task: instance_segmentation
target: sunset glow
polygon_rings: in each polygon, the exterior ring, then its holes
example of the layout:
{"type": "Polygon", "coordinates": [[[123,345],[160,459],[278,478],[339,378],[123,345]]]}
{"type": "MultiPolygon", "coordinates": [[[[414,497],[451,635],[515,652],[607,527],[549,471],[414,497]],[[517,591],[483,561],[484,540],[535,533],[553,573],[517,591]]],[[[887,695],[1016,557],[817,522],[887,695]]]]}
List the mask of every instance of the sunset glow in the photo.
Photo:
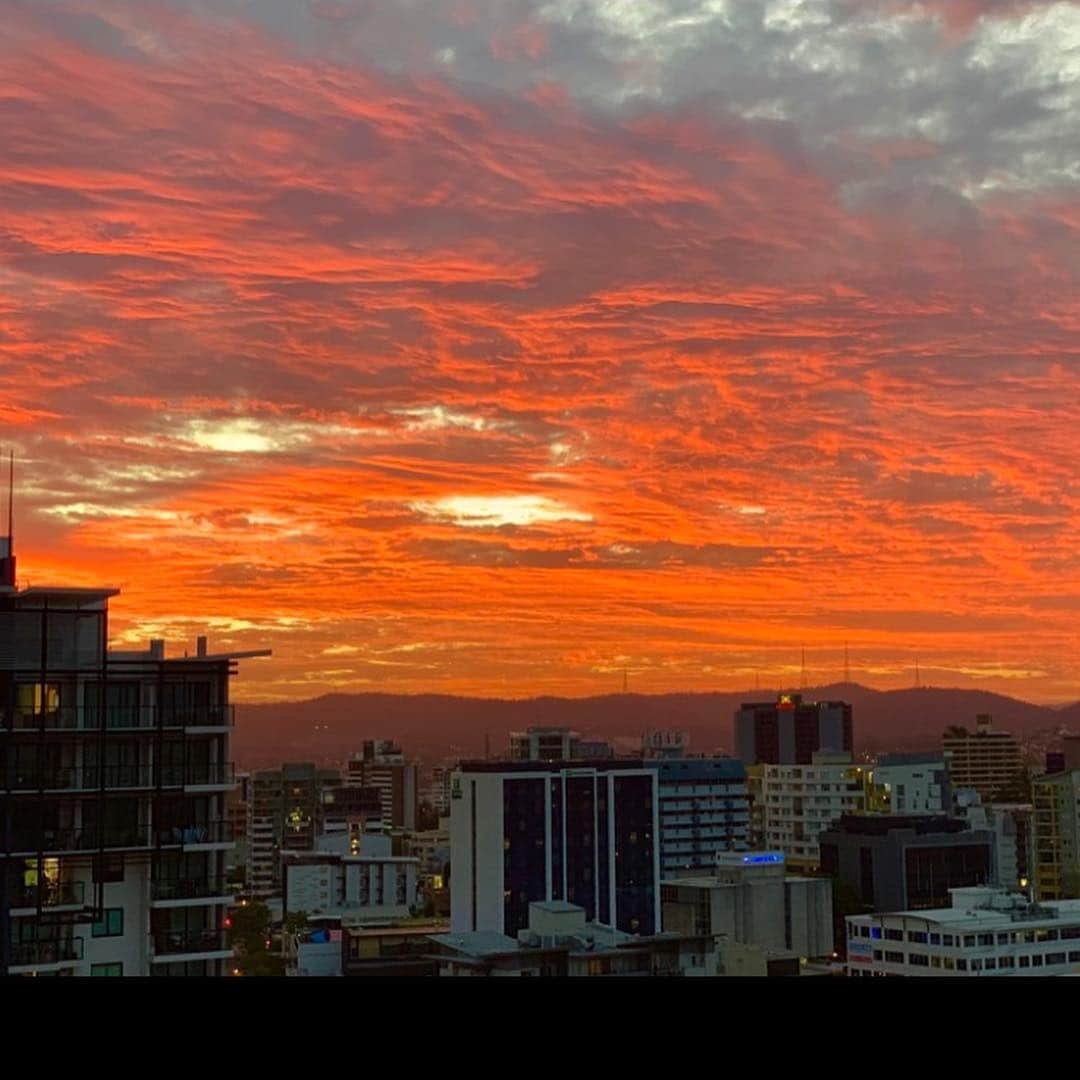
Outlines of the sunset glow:
{"type": "Polygon", "coordinates": [[[329,690],[441,691],[510,696],[619,691],[705,690],[798,684],[803,646],[812,682],[841,680],[848,646],[852,679],[882,688],[923,683],[982,687],[1045,702],[1080,698],[1080,4],[982,0],[401,0],[166,0],[123,2],[3,3],[0,108],[0,445],[16,450],[19,582],[117,585],[111,628],[116,644],[166,636],[181,651],[206,632],[219,647],[274,649],[274,659],[246,667],[236,695],[251,700],[303,698],[329,690]]]}

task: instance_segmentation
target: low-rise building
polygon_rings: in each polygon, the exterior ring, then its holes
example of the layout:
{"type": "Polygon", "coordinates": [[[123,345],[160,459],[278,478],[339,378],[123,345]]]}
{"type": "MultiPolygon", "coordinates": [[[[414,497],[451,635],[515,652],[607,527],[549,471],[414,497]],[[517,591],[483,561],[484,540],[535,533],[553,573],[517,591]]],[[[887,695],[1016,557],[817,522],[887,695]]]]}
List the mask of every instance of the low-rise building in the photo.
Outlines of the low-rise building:
{"type": "Polygon", "coordinates": [[[871,771],[870,808],[877,812],[905,815],[924,814],[947,814],[951,808],[951,789],[947,764],[941,751],[932,752],[894,753],[880,756],[871,771]]]}
{"type": "Polygon", "coordinates": [[[994,888],[953,889],[950,907],[848,917],[846,974],[853,976],[1012,976],[1080,974],[1080,900],[1034,904],[1021,895],[994,888]]]}
{"type": "Polygon", "coordinates": [[[786,872],[785,856],[781,852],[720,853],[713,876],[665,880],[661,886],[663,927],[669,932],[723,938],[730,942],[754,946],[791,956],[806,958],[831,957],[833,950],[832,884],[829,878],[791,875],[786,872]]]}

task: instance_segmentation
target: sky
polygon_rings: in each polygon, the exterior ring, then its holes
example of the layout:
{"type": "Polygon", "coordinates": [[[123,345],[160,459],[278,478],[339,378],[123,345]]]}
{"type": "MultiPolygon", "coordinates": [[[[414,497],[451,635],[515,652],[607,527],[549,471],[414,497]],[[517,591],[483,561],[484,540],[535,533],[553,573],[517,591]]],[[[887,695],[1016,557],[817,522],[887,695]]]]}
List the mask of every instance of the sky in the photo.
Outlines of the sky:
{"type": "Polygon", "coordinates": [[[274,659],[246,665],[234,693],[243,700],[299,700],[328,690],[473,693],[492,696],[721,689],[798,684],[804,647],[809,682],[851,678],[884,688],[923,684],[982,687],[1042,702],[1079,699],[1080,617],[1080,4],[983,0],[99,0],[0,0],[0,443],[17,454],[17,547],[21,582],[119,586],[110,629],[118,647],[165,636],[175,652],[208,632],[212,649],[272,647],[274,659]]]}

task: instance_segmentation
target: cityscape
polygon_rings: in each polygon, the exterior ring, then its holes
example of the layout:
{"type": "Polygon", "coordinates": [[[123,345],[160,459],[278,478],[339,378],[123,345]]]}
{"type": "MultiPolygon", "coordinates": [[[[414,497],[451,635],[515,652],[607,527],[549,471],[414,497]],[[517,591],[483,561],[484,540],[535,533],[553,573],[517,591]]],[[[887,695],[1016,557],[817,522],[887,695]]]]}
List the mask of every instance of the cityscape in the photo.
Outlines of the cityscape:
{"type": "Polygon", "coordinates": [[[4,979],[190,977],[250,998],[250,980],[450,977],[795,979],[1056,977],[1080,974],[1080,98],[1079,0],[0,0],[0,947],[4,979]]]}

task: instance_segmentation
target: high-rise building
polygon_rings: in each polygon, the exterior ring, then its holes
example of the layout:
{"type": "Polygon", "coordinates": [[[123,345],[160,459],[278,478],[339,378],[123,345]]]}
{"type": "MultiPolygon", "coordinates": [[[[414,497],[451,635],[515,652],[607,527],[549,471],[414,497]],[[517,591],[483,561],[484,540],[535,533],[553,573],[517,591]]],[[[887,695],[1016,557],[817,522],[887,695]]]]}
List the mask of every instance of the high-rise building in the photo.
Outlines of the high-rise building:
{"type": "Polygon", "coordinates": [[[765,765],[762,779],[762,797],[764,808],[765,845],[770,850],[784,852],[788,864],[807,869],[815,869],[819,864],[818,836],[845,814],[863,813],[868,807],[868,771],[852,763],[851,754],[820,752],[814,754],[810,765],[765,765]]]}
{"type": "Polygon", "coordinates": [[[1034,809],[1033,845],[1034,853],[1034,891],[1037,900],[1059,900],[1080,898],[1080,769],[1033,778],[1032,794],[1034,809]]]}
{"type": "Polygon", "coordinates": [[[530,903],[563,900],[585,908],[587,920],[637,934],[653,934],[659,929],[659,806],[656,770],[634,760],[584,763],[536,762],[465,762],[453,777],[451,807],[451,908],[453,931],[488,931],[513,936],[528,925],[530,903]]]}
{"type": "Polygon", "coordinates": [[[960,726],[948,727],[943,736],[943,748],[949,768],[950,781],[954,789],[974,788],[985,801],[994,801],[1017,785],[1024,776],[1024,763],[1022,749],[1018,741],[1007,732],[993,728],[991,715],[982,714],[976,717],[976,729],[974,733],[960,726]]]}
{"type": "Polygon", "coordinates": [[[735,717],[735,738],[736,754],[746,765],[769,764],[810,765],[815,751],[853,752],[853,731],[852,706],[843,702],[804,702],[799,694],[781,694],[775,702],[742,704],[735,717]]]}
{"type": "Polygon", "coordinates": [[[952,794],[946,762],[942,752],[889,753],[881,756],[872,769],[870,801],[873,810],[891,814],[907,815],[918,814],[949,814],[951,807],[952,794]]]}
{"type": "Polygon", "coordinates": [[[996,838],[991,830],[971,830],[966,822],[941,815],[846,814],[819,836],[820,869],[844,883],[868,910],[887,911],[928,909],[947,906],[952,888],[996,885],[996,838]]]}
{"type": "Polygon", "coordinates": [[[379,792],[383,811],[383,821],[385,826],[415,830],[419,803],[418,764],[407,760],[401,748],[390,740],[368,740],[363,743],[361,753],[355,755],[347,762],[346,785],[373,788],[379,792]]]}
{"type": "Polygon", "coordinates": [[[233,713],[227,690],[238,659],[268,652],[210,654],[202,637],[194,656],[166,657],[164,641],[153,641],[145,651],[110,651],[107,642],[108,601],[118,590],[102,588],[16,588],[10,537],[0,543],[0,894],[0,974],[119,975],[216,975],[232,954],[225,937],[226,911],[233,899],[225,880],[225,857],[233,842],[224,803],[235,782],[229,751],[233,713]]]}
{"type": "Polygon", "coordinates": [[[323,830],[323,789],[341,781],[337,771],[320,769],[312,763],[286,763],[281,769],[257,771],[250,780],[247,891],[252,897],[263,898],[280,895],[282,888],[281,856],[285,851],[313,851],[317,837],[323,830]]]}
{"type": "Polygon", "coordinates": [[[717,852],[748,850],[750,821],[745,769],[740,761],[732,759],[698,758],[664,758],[647,760],[646,764],[658,772],[661,874],[664,879],[691,870],[715,868],[717,852]]]}

